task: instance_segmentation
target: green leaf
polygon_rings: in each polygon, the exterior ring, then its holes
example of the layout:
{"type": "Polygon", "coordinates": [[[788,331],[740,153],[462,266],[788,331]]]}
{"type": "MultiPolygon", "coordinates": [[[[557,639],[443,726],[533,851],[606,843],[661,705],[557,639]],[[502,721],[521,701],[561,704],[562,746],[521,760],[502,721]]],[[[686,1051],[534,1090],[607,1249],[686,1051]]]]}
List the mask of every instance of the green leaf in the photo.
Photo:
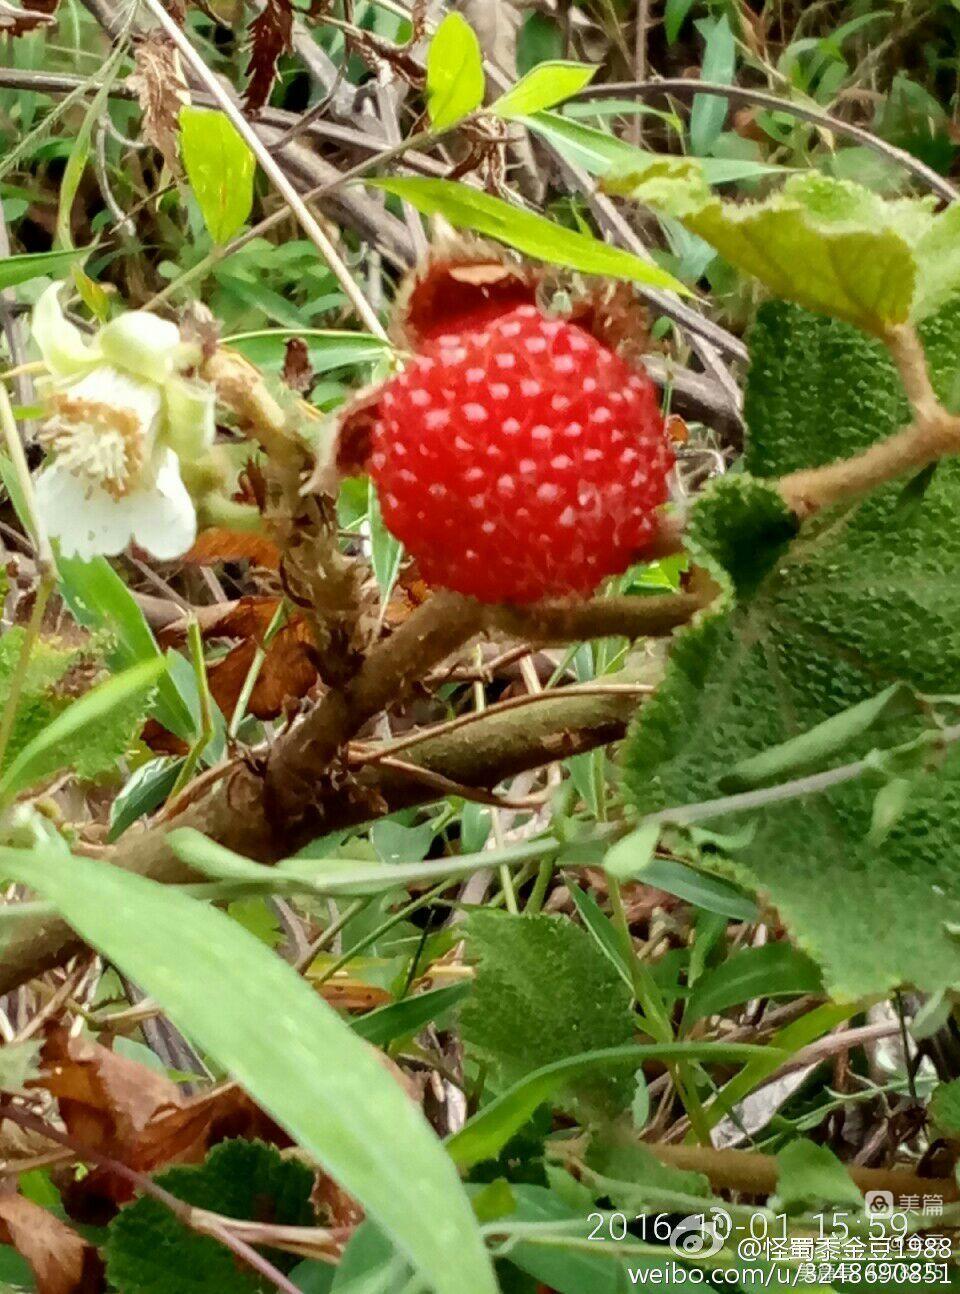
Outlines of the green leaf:
{"type": "MultiPolygon", "coordinates": [[[[126,1294],[195,1294],[201,1290],[216,1290],[218,1294],[254,1294],[264,1288],[261,1280],[216,1239],[198,1233],[179,1221],[162,1202],[145,1195],[121,1210],[110,1225],[105,1250],[107,1273],[112,1284],[126,1294]]],[[[276,1149],[261,1143],[235,1140],[215,1146],[201,1166],[175,1167],[156,1176],[157,1184],[190,1205],[236,1219],[286,1226],[310,1226],[315,1223],[310,1198],[313,1182],[313,1171],[295,1159],[284,1159],[276,1149]]],[[[266,1257],[284,1272],[293,1264],[289,1256],[277,1250],[266,1250],[266,1257]]]]}
{"type": "Polygon", "coordinates": [[[862,1195],[841,1162],[829,1148],[804,1139],[798,1139],[789,1143],[777,1156],[779,1171],[777,1193],[777,1207],[786,1212],[803,1211],[828,1205],[852,1206],[857,1211],[864,1209],[862,1195]]]}
{"type": "Polygon", "coordinates": [[[0,1050],[0,1093],[22,1093],[26,1083],[39,1077],[40,1073],[39,1053],[42,1043],[36,1039],[18,1043],[5,1043],[0,1050]]]}
{"type": "Polygon", "coordinates": [[[938,1084],[932,1094],[929,1107],[929,1116],[938,1131],[953,1140],[960,1139],[960,1079],[955,1079],[948,1082],[938,1084]]]}
{"type": "Polygon", "coordinates": [[[376,1046],[384,1046],[395,1039],[414,1034],[468,997],[473,987],[468,984],[455,984],[405,998],[358,1017],[352,1021],[353,1030],[361,1037],[376,1046]]]}
{"type": "Polygon", "coordinates": [[[739,921],[755,921],[758,917],[757,904],[731,883],[669,858],[654,858],[642,875],[644,883],[672,894],[706,911],[739,921]]]}
{"type": "MultiPolygon", "coordinates": [[[[163,655],[141,610],[125,583],[105,559],[101,557],[88,561],[60,556],[57,566],[61,592],[74,618],[81,625],[94,631],[105,630],[114,644],[106,656],[113,669],[125,669],[144,662],[162,659],[163,655]]],[[[188,742],[193,740],[196,730],[194,718],[171,674],[163,673],[158,679],[154,709],[158,721],[173,734],[188,742]]]]}
{"type": "Polygon", "coordinates": [[[109,819],[110,828],[108,839],[112,842],[118,839],[129,826],[143,816],[149,814],[163,804],[172,791],[183,764],[183,760],[164,757],[158,757],[146,762],[137,769],[111,804],[109,819]]]}
{"type": "Polygon", "coordinates": [[[482,104],[485,88],[482,55],[475,31],[458,12],[450,12],[440,23],[428,49],[426,71],[426,94],[428,115],[434,130],[446,130],[482,104]]]}
{"type": "Polygon", "coordinates": [[[657,823],[640,827],[612,846],[605,856],[603,866],[608,875],[621,882],[635,879],[648,868],[654,857],[654,853],[659,839],[660,829],[657,823]]]}
{"type": "Polygon", "coordinates": [[[0,802],[8,803],[21,791],[57,769],[69,766],[81,778],[90,777],[110,766],[128,747],[142,720],[149,692],[166,666],[163,659],[155,662],[145,662],[92,689],[65,709],[26,744],[0,776],[0,802]]]}
{"type": "MultiPolygon", "coordinates": [[[[726,14],[716,19],[702,19],[696,26],[706,42],[700,76],[705,81],[727,84],[732,83],[736,62],[736,44],[728,18],[726,14]]],[[[728,109],[728,101],[721,95],[696,95],[693,101],[689,126],[691,151],[696,154],[707,154],[715,143],[723,128],[728,109]]]]}
{"type": "MultiPolygon", "coordinates": [[[[641,169],[654,163],[655,155],[638,148],[608,131],[589,126],[560,113],[542,111],[520,118],[523,124],[551,142],[565,157],[594,175],[604,176],[612,172],[618,173],[641,169]]],[[[783,173],[785,168],[774,164],[739,158],[699,158],[699,164],[704,178],[708,184],[728,183],[736,180],[783,173]]]]}
{"type": "Polygon", "coordinates": [[[685,1024],[720,1013],[755,998],[790,996],[804,994],[822,994],[823,986],[819,969],[812,960],[786,943],[778,942],[743,950],[703,974],[697,981],[686,1005],[685,1024]]]}
{"type": "Polygon", "coordinates": [[[733,792],[782,781],[808,770],[822,767],[832,756],[844,750],[911,699],[910,690],[900,683],[893,683],[876,696],[852,706],[800,735],[757,756],[741,761],[720,782],[721,789],[733,792]]]}
{"type": "Polygon", "coordinates": [[[64,271],[87,256],[92,249],[86,248],[6,256],[0,260],[0,289],[9,288],[41,276],[60,277],[64,271]]]}
{"type": "Polygon", "coordinates": [[[545,218],[523,210],[470,186],[447,180],[410,178],[371,179],[367,183],[400,197],[425,214],[444,216],[454,227],[469,229],[496,239],[530,256],[587,273],[626,279],[646,285],[689,295],[688,290],[670,274],[630,253],[602,242],[587,234],[569,230],[545,218]]]}
{"type": "Polygon", "coordinates": [[[943,217],[933,217],[925,206],[886,201],[859,185],[813,173],[790,176],[781,191],[759,203],[727,204],[713,196],[697,163],[675,159],[657,159],[639,172],[610,174],[604,183],[613,192],[624,192],[677,218],[739,269],[759,279],[773,294],[878,335],[929,310],[923,291],[917,292],[921,238],[929,238],[943,217]]]}
{"type": "Polygon", "coordinates": [[[335,369],[377,361],[389,357],[393,350],[389,342],[362,332],[297,328],[276,328],[237,333],[223,338],[223,344],[234,347],[257,366],[281,370],[284,361],[287,341],[293,337],[301,339],[307,347],[310,366],[315,374],[327,373],[335,369]]]}
{"type": "Polygon", "coordinates": [[[52,900],[77,932],[160,1003],[177,1026],[220,1063],[295,1140],[316,1158],[391,1236],[439,1294],[495,1294],[492,1269],[456,1171],[421,1114],[372,1052],[296,972],[229,917],[176,891],[101,862],[45,852],[42,857],[8,849],[2,856],[4,872],[52,900]]]}
{"type": "Polygon", "coordinates": [[[208,230],[216,243],[225,243],[243,226],[250,214],[253,200],[253,186],[256,164],[252,152],[223,112],[184,106],[180,112],[181,151],[186,174],[208,230]]]}
{"type": "Polygon", "coordinates": [[[522,118],[549,108],[576,94],[592,80],[597,71],[596,67],[569,61],[560,60],[541,63],[495,101],[489,111],[505,119],[522,118]]]}
{"type": "MultiPolygon", "coordinates": [[[[501,1087],[551,1063],[581,1052],[604,1049],[628,1042],[633,1036],[631,994],[620,975],[587,932],[564,919],[547,916],[515,916],[485,910],[472,912],[465,924],[469,945],[478,962],[473,993],[461,1012],[462,1033],[468,1048],[490,1063],[501,1087]]],[[[589,1105],[623,1108],[630,1100],[629,1086],[625,1081],[602,1077],[579,1087],[576,1095],[589,1105]]]]}
{"type": "MultiPolygon", "coordinates": [[[[960,461],[942,462],[922,496],[903,508],[904,482],[891,483],[855,505],[814,518],[790,547],[776,546],[775,561],[755,561],[752,579],[740,580],[741,602],[720,602],[715,613],[677,634],[665,681],[642,710],[625,749],[626,779],[641,813],[719,798],[729,770],[900,684],[928,696],[954,693],[960,672],[960,461]]],[[[714,869],[764,891],[802,949],[822,965],[828,990],[841,1000],[886,993],[901,983],[934,993],[960,983],[960,866],[960,749],[946,751],[941,771],[920,767],[909,802],[881,845],[870,839],[877,777],[835,787],[820,795],[755,811],[753,839],[714,869]]],[[[770,477],[860,451],[909,420],[907,404],[884,348],[846,325],[810,316],[794,307],[770,304],[762,309],[750,338],[752,361],[746,401],[749,471],[770,477]]],[[[749,539],[758,532],[728,504],[733,483],[705,494],[693,511],[692,544],[721,555],[743,577],[745,545],[736,542],[737,527],[749,539]]],[[[955,305],[921,326],[934,383],[944,398],[955,383],[960,356],[960,306],[955,305]]],[[[825,761],[828,767],[913,738],[924,731],[920,719],[887,715],[825,761]]],[[[735,831],[744,817],[727,817],[717,829],[735,831]]]]}
{"type": "Polygon", "coordinates": [[[636,1069],[648,1060],[713,1062],[721,1064],[763,1060],[772,1072],[785,1058],[785,1053],[775,1046],[759,1047],[751,1044],[683,1042],[661,1044],[620,1046],[577,1055],[556,1061],[530,1074],[480,1110],[445,1144],[455,1162],[464,1168],[497,1156],[505,1145],[529,1120],[538,1107],[570,1083],[608,1068],[636,1069]]]}

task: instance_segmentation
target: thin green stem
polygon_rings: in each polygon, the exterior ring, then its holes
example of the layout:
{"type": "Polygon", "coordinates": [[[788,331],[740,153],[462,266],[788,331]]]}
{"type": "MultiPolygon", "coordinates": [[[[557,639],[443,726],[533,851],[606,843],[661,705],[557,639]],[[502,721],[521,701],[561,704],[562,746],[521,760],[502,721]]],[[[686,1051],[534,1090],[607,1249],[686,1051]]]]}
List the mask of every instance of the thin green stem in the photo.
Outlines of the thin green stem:
{"type": "Polygon", "coordinates": [[[199,622],[192,616],[188,624],[187,636],[191,659],[197,684],[200,709],[200,725],[198,734],[189,751],[179,772],[169,798],[174,800],[193,777],[200,759],[214,733],[213,709],[199,622]]]}
{"type": "Polygon", "coordinates": [[[20,502],[27,515],[20,520],[30,531],[35,544],[40,565],[43,571],[55,572],[55,561],[51,546],[37,508],[33,483],[10,399],[5,387],[0,383],[0,428],[14,471],[21,498],[20,502]]]}
{"type": "Polygon", "coordinates": [[[264,634],[262,644],[258,645],[244,681],[228,726],[228,734],[231,739],[235,738],[245,715],[252,694],[258,679],[271,641],[286,619],[288,612],[286,600],[281,600],[264,634]]]}

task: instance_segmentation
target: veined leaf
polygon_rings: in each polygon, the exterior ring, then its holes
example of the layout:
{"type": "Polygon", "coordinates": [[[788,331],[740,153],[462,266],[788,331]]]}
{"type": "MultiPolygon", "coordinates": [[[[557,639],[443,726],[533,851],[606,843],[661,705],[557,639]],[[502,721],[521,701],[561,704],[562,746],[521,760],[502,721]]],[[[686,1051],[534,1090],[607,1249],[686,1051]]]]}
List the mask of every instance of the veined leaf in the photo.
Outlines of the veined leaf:
{"type": "Polygon", "coordinates": [[[776,997],[807,993],[822,994],[823,986],[819,969],[811,959],[785,942],[775,942],[759,947],[745,949],[703,974],[697,981],[687,1002],[684,1017],[686,1024],[711,1015],[715,1015],[757,997],[776,997]]]}
{"type": "Polygon", "coordinates": [[[569,61],[560,60],[541,63],[529,72],[516,84],[499,97],[490,108],[491,112],[505,119],[520,118],[545,110],[579,92],[592,80],[597,71],[596,67],[569,61]]]}
{"type": "Polygon", "coordinates": [[[450,12],[440,23],[430,43],[427,56],[426,79],[427,109],[432,126],[437,130],[447,129],[479,107],[483,100],[485,80],[479,42],[473,29],[458,12],[450,12]]]}
{"type": "Polygon", "coordinates": [[[180,113],[181,149],[185,171],[211,237],[218,243],[226,242],[242,227],[251,212],[256,164],[252,152],[223,112],[184,106],[180,113]]]}
{"type": "Polygon", "coordinates": [[[441,215],[457,228],[470,229],[503,242],[532,257],[587,273],[627,279],[649,286],[689,295],[688,289],[666,271],[624,250],[604,243],[588,234],[568,230],[545,218],[523,210],[472,187],[449,180],[410,178],[373,179],[367,182],[407,201],[423,213],[441,215]]]}
{"type": "Polygon", "coordinates": [[[375,1055],[301,977],[254,936],[224,914],[177,891],[104,863],[84,858],[8,850],[0,854],[4,872],[53,901],[71,926],[166,1009],[177,1026],[221,1063],[271,1116],[352,1194],[407,1255],[438,1294],[496,1294],[493,1270],[457,1172],[420,1112],[375,1055]]]}
{"type": "MultiPolygon", "coordinates": [[[[960,462],[942,461],[919,499],[906,481],[893,482],[848,507],[813,518],[790,545],[764,543],[751,528],[769,485],[745,475],[715,484],[694,507],[690,535],[700,561],[717,562],[716,577],[736,586],[711,616],[677,634],[665,679],[639,717],[625,751],[626,778],[641,813],[717,799],[732,768],[766,772],[761,753],[796,754],[812,738],[827,733],[825,768],[903,744],[927,731],[923,716],[874,710],[879,693],[898,683],[927,697],[954,693],[960,665],[960,462]],[[738,517],[730,497],[752,500],[738,517]]],[[[903,983],[933,993],[960,985],[960,867],[960,749],[952,746],[937,767],[921,763],[901,814],[872,835],[877,780],[862,779],[801,799],[752,811],[753,837],[716,869],[764,892],[803,951],[821,963],[828,991],[843,1001],[886,992],[903,983]]],[[[769,478],[859,452],[909,421],[907,400],[883,345],[838,322],[817,318],[789,305],[763,306],[750,337],[752,363],[746,401],[749,471],[769,478]]],[[[948,397],[960,367],[960,305],[955,304],[920,326],[933,381],[942,398],[948,397]]],[[[718,829],[732,831],[745,820],[731,815],[718,829]]]]}

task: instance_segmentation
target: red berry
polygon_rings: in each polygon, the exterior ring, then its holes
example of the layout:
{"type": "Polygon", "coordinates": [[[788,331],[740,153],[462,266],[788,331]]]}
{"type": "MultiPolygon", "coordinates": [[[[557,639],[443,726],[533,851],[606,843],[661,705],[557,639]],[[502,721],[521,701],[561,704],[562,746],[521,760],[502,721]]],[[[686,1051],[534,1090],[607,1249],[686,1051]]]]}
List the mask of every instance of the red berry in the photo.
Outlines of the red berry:
{"type": "Polygon", "coordinates": [[[373,431],[370,471],[377,485],[385,524],[408,547],[428,583],[472,595],[483,601],[520,603],[592,590],[603,577],[624,570],[649,544],[656,530],[654,511],[667,497],[667,475],[673,462],[653,384],[579,327],[541,314],[534,306],[523,305],[474,330],[441,337],[429,343],[383,390],[373,431]]]}

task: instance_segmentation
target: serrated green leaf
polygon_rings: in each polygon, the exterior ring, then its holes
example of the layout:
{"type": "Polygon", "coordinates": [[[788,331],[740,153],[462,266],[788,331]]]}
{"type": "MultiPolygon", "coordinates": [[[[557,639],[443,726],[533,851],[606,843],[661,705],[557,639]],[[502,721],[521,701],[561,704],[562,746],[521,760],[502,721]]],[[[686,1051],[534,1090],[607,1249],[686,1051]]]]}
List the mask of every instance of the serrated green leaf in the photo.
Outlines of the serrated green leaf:
{"type": "Polygon", "coordinates": [[[643,168],[611,171],[604,182],[610,191],[624,193],[679,219],[740,270],[757,278],[777,296],[882,336],[892,327],[928,316],[960,288],[960,253],[956,251],[958,218],[953,208],[934,216],[928,200],[885,200],[862,186],[812,172],[791,176],[779,192],[758,203],[724,203],[712,195],[699,165],[688,159],[657,158],[643,168]]]}
{"type": "MultiPolygon", "coordinates": [[[[901,509],[902,483],[893,483],[843,511],[816,518],[755,582],[741,583],[741,600],[678,634],[665,682],[644,707],[625,750],[627,783],[641,812],[717,798],[729,768],[809,730],[898,682],[930,696],[952,692],[960,675],[960,462],[942,462],[922,498],[901,509]]],[[[960,942],[949,931],[960,917],[960,752],[952,748],[940,773],[920,767],[906,810],[879,846],[869,840],[877,779],[849,783],[824,794],[756,811],[754,838],[721,870],[735,869],[769,896],[800,946],[824,967],[826,985],[836,997],[850,1000],[909,983],[933,993],[960,984],[960,942]]],[[[908,421],[908,408],[884,348],[844,324],[816,318],[792,306],[764,306],[750,338],[752,362],[746,405],[750,429],[747,469],[770,477],[859,451],[908,421]]],[[[943,395],[954,383],[960,355],[960,307],[954,306],[922,325],[933,381],[943,395]]],[[[737,525],[725,488],[705,495],[694,510],[694,540],[730,558],[740,547],[715,513],[737,525]]],[[[829,761],[837,764],[917,736],[918,721],[889,716],[829,761]]],[[[729,817],[720,829],[733,830],[745,819],[729,817]]]]}
{"type": "MultiPolygon", "coordinates": [[[[146,661],[161,659],[163,655],[138,604],[122,579],[103,556],[88,561],[60,556],[57,565],[61,593],[78,624],[94,631],[105,631],[112,642],[106,654],[112,669],[125,669],[146,661]]],[[[189,707],[171,674],[164,672],[158,678],[154,711],[159,722],[175,735],[188,742],[193,740],[197,728],[189,707]]]]}
{"type": "Polygon", "coordinates": [[[62,711],[27,741],[0,776],[0,802],[8,803],[21,791],[60,768],[70,767],[79,778],[90,778],[110,767],[128,748],[143,719],[150,692],[167,663],[161,661],[145,662],[93,688],[62,711]]]}
{"type": "Polygon", "coordinates": [[[5,850],[1,855],[4,873],[52,900],[77,932],[160,1003],[180,1029],[211,1055],[384,1227],[439,1294],[496,1294],[492,1268],[455,1169],[419,1111],[373,1053],[293,969],[227,916],[177,891],[115,867],[86,858],[5,850]]]}
{"type": "MultiPolygon", "coordinates": [[[[145,1195],[119,1212],[110,1225],[105,1250],[108,1277],[125,1294],[194,1294],[208,1290],[223,1294],[253,1294],[265,1288],[261,1279],[215,1239],[200,1234],[181,1223],[162,1202],[145,1195]]],[[[283,1159],[276,1149],[262,1143],[234,1140],[215,1146],[202,1165],[168,1169],[156,1178],[157,1184],[192,1206],[233,1218],[286,1226],[311,1226],[314,1221],[310,1198],[314,1175],[307,1166],[292,1159],[283,1159]]],[[[279,1251],[267,1251],[268,1260],[285,1272],[292,1264],[290,1257],[279,1251]]]]}
{"type": "Polygon", "coordinates": [[[180,110],[181,151],[186,174],[210,235],[218,243],[225,243],[244,225],[251,211],[256,163],[252,153],[231,122],[222,112],[186,106],[180,110]]]}
{"type": "Polygon", "coordinates": [[[482,55],[475,31],[458,12],[450,12],[440,23],[430,43],[427,56],[426,77],[427,110],[432,126],[437,130],[446,130],[482,104],[485,88],[482,55]]]}
{"type": "MultiPolygon", "coordinates": [[[[469,945],[478,962],[473,993],[461,1012],[462,1033],[468,1047],[491,1065],[501,1087],[555,1061],[628,1042],[634,1036],[630,992],[620,975],[587,932],[566,920],[548,916],[513,916],[491,911],[474,911],[465,923],[469,945]]],[[[619,1079],[602,1078],[579,1086],[576,1095],[586,1101],[608,1107],[625,1106],[629,1100],[629,1085],[619,1079]]]]}
{"type": "Polygon", "coordinates": [[[470,186],[447,180],[411,178],[370,179],[367,183],[400,197],[425,214],[443,216],[456,228],[469,229],[496,239],[532,257],[587,273],[621,278],[689,296],[688,289],[667,272],[622,249],[606,244],[587,234],[573,231],[470,186]]]}
{"type": "Polygon", "coordinates": [[[592,80],[597,71],[596,67],[564,60],[541,63],[495,101],[489,110],[494,114],[506,119],[521,118],[548,109],[580,91],[592,80]]]}

